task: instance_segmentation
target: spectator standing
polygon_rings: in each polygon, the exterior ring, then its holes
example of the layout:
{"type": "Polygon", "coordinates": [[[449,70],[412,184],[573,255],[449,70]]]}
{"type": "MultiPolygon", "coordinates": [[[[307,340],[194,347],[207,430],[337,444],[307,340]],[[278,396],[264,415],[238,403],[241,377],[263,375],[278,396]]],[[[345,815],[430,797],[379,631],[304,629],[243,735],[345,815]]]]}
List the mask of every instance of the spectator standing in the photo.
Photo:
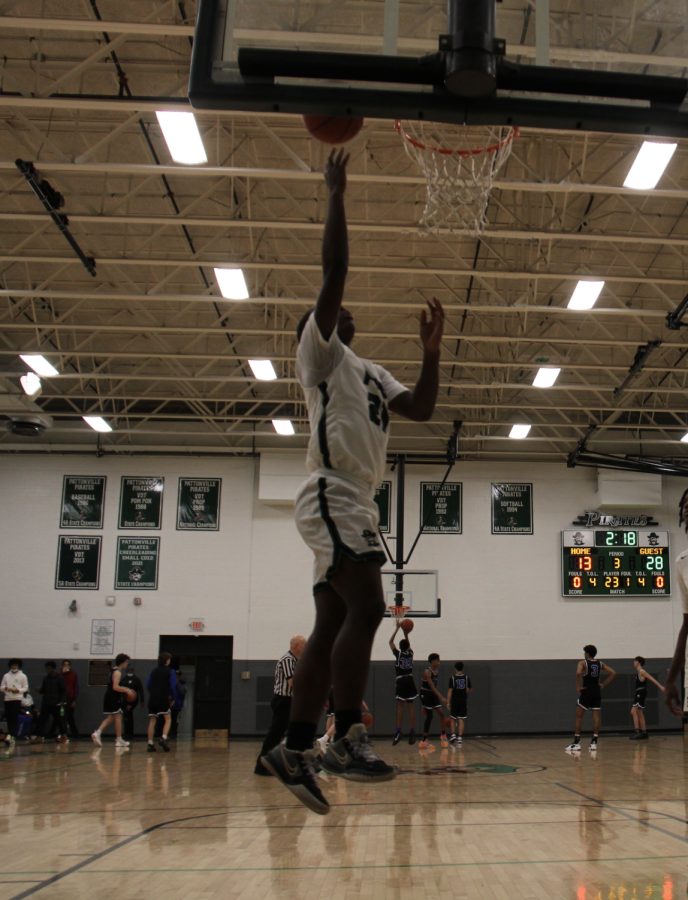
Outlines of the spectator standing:
{"type": "Polygon", "coordinates": [[[21,709],[21,701],[23,696],[28,693],[29,688],[27,676],[21,671],[22,665],[22,659],[14,658],[9,660],[9,671],[4,675],[0,684],[0,689],[3,693],[4,699],[4,707],[7,724],[7,736],[5,741],[9,749],[14,748],[17,735],[18,720],[21,709]]]}
{"type": "Polygon", "coordinates": [[[69,743],[66,730],[65,706],[67,702],[67,692],[64,680],[56,671],[57,667],[55,661],[46,661],[45,666],[46,674],[38,691],[42,696],[41,710],[36,727],[33,741],[42,743],[47,720],[51,717],[59,732],[57,740],[64,743],[69,743]]]}
{"type": "Polygon", "coordinates": [[[67,724],[72,737],[79,738],[79,731],[75,721],[75,705],[79,695],[78,675],[71,667],[71,660],[63,660],[61,674],[66,686],[67,694],[67,703],[65,709],[67,724]]]}
{"type": "Polygon", "coordinates": [[[135,699],[126,698],[123,716],[123,732],[125,738],[134,736],[134,711],[138,705],[144,706],[145,696],[142,683],[136,674],[133,666],[128,664],[125,672],[120,681],[120,685],[137,694],[135,699]]]}
{"type": "Polygon", "coordinates": [[[304,636],[297,635],[291,638],[289,651],[282,656],[276,665],[273,697],[271,702],[272,720],[255,765],[254,774],[262,776],[272,775],[262,764],[261,757],[278,745],[284,736],[288,726],[291,707],[293,677],[297,662],[306,646],[307,641],[304,636]]]}

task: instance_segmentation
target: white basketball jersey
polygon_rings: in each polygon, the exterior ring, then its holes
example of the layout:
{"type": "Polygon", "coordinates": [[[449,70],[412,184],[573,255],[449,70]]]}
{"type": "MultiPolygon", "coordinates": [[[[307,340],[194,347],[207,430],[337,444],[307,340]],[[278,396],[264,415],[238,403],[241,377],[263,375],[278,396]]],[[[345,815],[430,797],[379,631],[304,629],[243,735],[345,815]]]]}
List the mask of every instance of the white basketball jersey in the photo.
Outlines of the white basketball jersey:
{"type": "Polygon", "coordinates": [[[384,476],[389,429],[389,415],[387,407],[390,401],[407,390],[382,367],[360,358],[340,340],[335,329],[327,342],[323,337],[312,314],[303,331],[297,354],[296,374],[305,392],[311,429],[306,468],[309,473],[322,468],[342,471],[369,484],[374,488],[378,487],[384,476]]]}
{"type": "MultiPolygon", "coordinates": [[[[677,579],[682,599],[683,609],[684,613],[688,613],[688,549],[678,556],[676,560],[676,569],[677,579]]],[[[688,683],[688,666],[686,669],[686,677],[688,683]]]]}

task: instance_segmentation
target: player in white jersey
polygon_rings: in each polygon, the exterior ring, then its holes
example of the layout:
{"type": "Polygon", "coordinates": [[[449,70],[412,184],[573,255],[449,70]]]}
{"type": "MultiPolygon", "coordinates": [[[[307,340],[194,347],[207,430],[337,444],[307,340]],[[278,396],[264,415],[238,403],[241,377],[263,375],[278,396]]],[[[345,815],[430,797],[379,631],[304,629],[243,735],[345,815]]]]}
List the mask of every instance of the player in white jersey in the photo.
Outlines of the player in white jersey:
{"type": "Polygon", "coordinates": [[[316,729],[329,689],[333,685],[336,731],[321,764],[326,773],[365,783],[392,780],[397,771],[375,756],[360,718],[373,641],[385,609],[380,570],[385,558],[377,533],[378,509],[373,497],[385,471],[390,411],[414,421],[427,421],[433,413],[439,385],[439,362],[444,316],[440,302],[434,299],[421,314],[420,331],[423,353],[422,371],[412,392],[394,379],[385,369],[356,355],[349,346],[356,332],[352,314],[341,306],[348,265],[348,242],[344,200],[348,154],[331,152],[324,174],[330,197],[322,244],[323,284],[315,307],[303,316],[296,332],[299,340],[296,371],[306,397],[311,428],[307,460],[308,478],[297,494],[295,511],[297,528],[315,555],[313,580],[316,611],[315,627],[294,674],[291,717],[286,740],[261,760],[306,806],[323,815],[330,809],[315,776],[313,746],[316,729]]]}
{"type": "MultiPolygon", "coordinates": [[[[680,554],[676,561],[676,574],[682,600],[683,612],[683,622],[678,636],[674,655],[665,684],[665,702],[673,714],[682,718],[683,711],[675,682],[679,673],[684,667],[686,652],[686,642],[688,638],[688,549],[680,554]]],[[[688,534],[688,489],[683,494],[679,503],[679,524],[684,526],[688,534]]],[[[685,677],[688,686],[688,670],[685,677]]],[[[685,700],[688,704],[688,692],[685,700]]]]}

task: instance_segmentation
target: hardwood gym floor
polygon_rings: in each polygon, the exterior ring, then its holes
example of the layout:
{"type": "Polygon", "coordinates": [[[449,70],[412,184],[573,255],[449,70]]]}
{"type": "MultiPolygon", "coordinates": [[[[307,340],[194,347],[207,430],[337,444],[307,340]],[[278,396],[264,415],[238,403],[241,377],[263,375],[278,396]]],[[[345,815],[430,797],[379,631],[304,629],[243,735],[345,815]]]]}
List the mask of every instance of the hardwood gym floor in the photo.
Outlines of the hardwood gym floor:
{"type": "Polygon", "coordinates": [[[386,759],[400,765],[399,778],[375,789],[328,779],[324,790],[334,809],[324,819],[305,810],[273,779],[254,777],[252,770],[258,744],[246,742],[204,746],[180,743],[168,754],[146,755],[144,741],[117,755],[111,742],[96,752],[88,741],[0,751],[0,900],[28,897],[170,900],[295,900],[360,898],[407,900],[554,898],[558,900],[672,900],[685,896],[688,879],[688,745],[680,733],[637,744],[624,737],[602,737],[595,759],[586,748],[576,757],[564,753],[566,738],[468,740],[460,750],[421,751],[404,743],[393,749],[388,740],[376,742],[386,759]]]}

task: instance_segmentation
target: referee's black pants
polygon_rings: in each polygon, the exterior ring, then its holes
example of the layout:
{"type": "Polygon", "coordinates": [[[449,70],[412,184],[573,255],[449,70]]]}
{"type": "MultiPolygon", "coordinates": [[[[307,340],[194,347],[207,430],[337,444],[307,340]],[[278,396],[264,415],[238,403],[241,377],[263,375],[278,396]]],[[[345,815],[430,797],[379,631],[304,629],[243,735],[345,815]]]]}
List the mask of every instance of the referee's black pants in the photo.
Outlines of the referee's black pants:
{"type": "Polygon", "coordinates": [[[263,768],[260,758],[280,743],[286,732],[289,721],[291,702],[291,697],[274,694],[271,703],[272,715],[272,719],[270,727],[264,741],[256,762],[256,768],[263,768]]]}

